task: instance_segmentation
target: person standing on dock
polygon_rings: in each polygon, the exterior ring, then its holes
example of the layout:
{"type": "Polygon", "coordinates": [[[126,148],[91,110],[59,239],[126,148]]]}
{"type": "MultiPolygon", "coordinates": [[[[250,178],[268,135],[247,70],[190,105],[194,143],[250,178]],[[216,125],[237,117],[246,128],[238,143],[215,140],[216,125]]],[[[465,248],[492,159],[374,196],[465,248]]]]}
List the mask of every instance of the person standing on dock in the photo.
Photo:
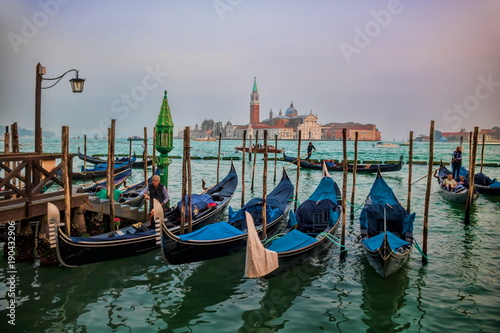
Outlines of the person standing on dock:
{"type": "Polygon", "coordinates": [[[169,196],[166,187],[160,183],[160,175],[154,175],[150,184],[146,187],[140,192],[139,196],[144,196],[145,199],[149,200],[149,207],[153,213],[153,199],[157,199],[163,206],[169,201],[169,196]]]}
{"type": "Polygon", "coordinates": [[[452,170],[453,178],[458,178],[459,176],[461,166],[462,162],[462,150],[460,146],[457,146],[456,150],[453,152],[452,157],[452,163],[451,161],[452,166],[452,170]]]}
{"type": "Polygon", "coordinates": [[[312,143],[313,142],[309,142],[307,149],[307,154],[306,161],[310,162],[310,157],[313,151],[316,151],[316,149],[312,143]]]}

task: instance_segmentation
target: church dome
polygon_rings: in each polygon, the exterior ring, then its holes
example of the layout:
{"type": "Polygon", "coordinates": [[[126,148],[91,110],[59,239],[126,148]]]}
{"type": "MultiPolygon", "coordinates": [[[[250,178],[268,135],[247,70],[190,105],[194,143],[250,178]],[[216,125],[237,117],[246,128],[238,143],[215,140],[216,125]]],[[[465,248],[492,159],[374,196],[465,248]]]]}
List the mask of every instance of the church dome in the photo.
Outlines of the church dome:
{"type": "Polygon", "coordinates": [[[285,115],[285,116],[290,117],[294,117],[298,116],[298,111],[294,108],[293,103],[294,102],[291,102],[290,107],[286,110],[285,115]]]}

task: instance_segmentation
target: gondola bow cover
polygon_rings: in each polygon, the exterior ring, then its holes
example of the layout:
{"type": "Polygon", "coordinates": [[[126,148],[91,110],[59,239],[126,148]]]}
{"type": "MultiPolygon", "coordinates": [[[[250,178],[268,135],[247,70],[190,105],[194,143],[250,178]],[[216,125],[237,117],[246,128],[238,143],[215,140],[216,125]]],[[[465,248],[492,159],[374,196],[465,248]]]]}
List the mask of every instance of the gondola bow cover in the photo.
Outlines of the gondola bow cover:
{"type": "Polygon", "coordinates": [[[278,255],[276,252],[265,249],[261,242],[257,232],[255,228],[253,220],[250,214],[246,211],[246,217],[248,232],[247,247],[246,254],[245,275],[250,278],[257,278],[268,274],[278,268],[278,255]]]}

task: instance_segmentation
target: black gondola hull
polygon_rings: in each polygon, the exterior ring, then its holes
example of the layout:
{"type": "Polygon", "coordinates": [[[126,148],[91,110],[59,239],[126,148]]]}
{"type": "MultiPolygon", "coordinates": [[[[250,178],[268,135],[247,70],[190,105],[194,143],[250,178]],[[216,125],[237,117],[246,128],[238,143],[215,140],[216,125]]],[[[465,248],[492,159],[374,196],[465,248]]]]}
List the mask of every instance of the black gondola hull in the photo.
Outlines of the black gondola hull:
{"type": "Polygon", "coordinates": [[[397,272],[407,261],[410,255],[411,251],[411,247],[409,247],[403,252],[393,252],[386,248],[385,250],[377,251],[373,251],[369,249],[363,244],[363,248],[369,263],[375,270],[378,274],[385,278],[397,272]],[[387,253],[386,257],[381,253],[387,253]]]}
{"type": "MultiPolygon", "coordinates": [[[[295,267],[300,265],[309,258],[312,258],[328,250],[328,248],[332,245],[332,241],[325,237],[324,237],[315,243],[301,249],[293,251],[278,253],[278,261],[279,267],[270,273],[264,276],[267,279],[269,279],[291,270],[295,267]]],[[[334,235],[338,227],[338,222],[333,227],[328,230],[324,231],[330,234],[334,235]]]]}
{"type": "MultiPolygon", "coordinates": [[[[245,234],[235,237],[213,241],[182,241],[178,238],[174,237],[165,230],[165,225],[162,228],[162,253],[165,260],[168,264],[178,265],[180,264],[208,260],[226,256],[239,251],[246,247],[247,240],[247,234],[245,234]]],[[[290,203],[284,213],[267,225],[266,231],[268,236],[270,237],[282,231],[287,226],[287,215],[292,203],[290,203]]]]}
{"type": "MultiPolygon", "coordinates": [[[[398,163],[384,164],[361,164],[357,165],[356,169],[356,173],[375,173],[380,170],[380,172],[384,172],[401,171],[403,163],[402,157],[398,163]]],[[[311,169],[322,170],[323,167],[321,163],[308,162],[302,158],[300,161],[300,167],[306,169],[311,169]]],[[[337,165],[335,166],[327,166],[328,171],[336,171],[343,172],[343,165],[337,165]]],[[[297,158],[288,156],[283,152],[283,157],[285,161],[290,162],[297,165],[297,158]]],[[[354,168],[354,164],[348,164],[348,172],[353,172],[354,168]]]]}

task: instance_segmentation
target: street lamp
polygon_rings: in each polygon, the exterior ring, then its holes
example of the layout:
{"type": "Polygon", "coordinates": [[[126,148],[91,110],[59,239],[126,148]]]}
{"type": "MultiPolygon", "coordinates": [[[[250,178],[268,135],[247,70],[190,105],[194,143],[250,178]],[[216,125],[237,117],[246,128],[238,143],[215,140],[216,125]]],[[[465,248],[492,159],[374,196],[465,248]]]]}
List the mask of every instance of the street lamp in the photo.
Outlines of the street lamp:
{"type": "Polygon", "coordinates": [[[73,93],[80,93],[83,91],[84,83],[85,79],[79,78],[78,75],[79,71],[75,69],[71,69],[67,71],[63,74],[57,77],[53,78],[43,78],[43,75],[46,74],[46,68],[39,63],[38,63],[36,67],[36,76],[35,99],[35,152],[38,154],[42,154],[42,140],[41,117],[41,89],[48,89],[56,85],[67,73],[72,72],[76,72],[76,77],[68,81],[70,81],[73,93]],[[42,87],[42,80],[51,81],[56,81],[51,85],[46,87],[42,87]]]}

